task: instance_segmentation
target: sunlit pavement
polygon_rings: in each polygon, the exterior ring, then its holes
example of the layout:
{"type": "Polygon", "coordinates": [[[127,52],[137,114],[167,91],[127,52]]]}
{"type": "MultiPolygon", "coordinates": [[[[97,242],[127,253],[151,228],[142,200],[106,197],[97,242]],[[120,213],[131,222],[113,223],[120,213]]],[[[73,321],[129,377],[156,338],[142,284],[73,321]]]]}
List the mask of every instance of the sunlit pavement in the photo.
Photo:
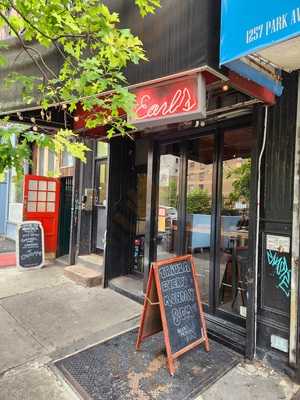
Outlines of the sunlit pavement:
{"type": "Polygon", "coordinates": [[[70,391],[56,375],[51,366],[51,361],[65,356],[77,350],[88,346],[136,325],[141,311],[140,305],[110,290],[97,287],[93,288],[84,288],[73,283],[63,276],[63,267],[53,265],[42,269],[33,271],[21,271],[16,268],[0,269],[0,400],[53,400],[63,400],[76,398],[74,394],[70,391]]]}

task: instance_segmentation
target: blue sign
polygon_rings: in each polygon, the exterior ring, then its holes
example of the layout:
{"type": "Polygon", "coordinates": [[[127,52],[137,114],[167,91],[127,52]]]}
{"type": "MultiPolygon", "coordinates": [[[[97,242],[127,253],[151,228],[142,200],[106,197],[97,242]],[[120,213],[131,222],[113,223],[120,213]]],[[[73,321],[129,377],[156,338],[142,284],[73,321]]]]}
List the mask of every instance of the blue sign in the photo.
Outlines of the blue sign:
{"type": "Polygon", "coordinates": [[[247,55],[277,43],[294,37],[300,35],[300,0],[222,0],[221,36],[220,55],[220,64],[223,65],[247,55]]]}

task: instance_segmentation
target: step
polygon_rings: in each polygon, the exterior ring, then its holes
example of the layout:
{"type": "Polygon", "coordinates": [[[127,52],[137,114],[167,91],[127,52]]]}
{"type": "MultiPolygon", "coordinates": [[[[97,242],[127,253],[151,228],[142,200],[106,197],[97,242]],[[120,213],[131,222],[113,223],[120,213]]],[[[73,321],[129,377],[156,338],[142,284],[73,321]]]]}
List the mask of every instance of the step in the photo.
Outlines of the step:
{"type": "Polygon", "coordinates": [[[104,268],[103,263],[103,257],[98,255],[92,254],[88,255],[81,255],[77,257],[77,261],[76,264],[81,265],[99,272],[102,273],[103,273],[104,268]]]}
{"type": "Polygon", "coordinates": [[[85,287],[91,287],[98,286],[102,284],[102,275],[100,272],[82,265],[72,265],[74,266],[69,266],[65,268],[64,269],[64,275],[76,283],[85,287]]]}

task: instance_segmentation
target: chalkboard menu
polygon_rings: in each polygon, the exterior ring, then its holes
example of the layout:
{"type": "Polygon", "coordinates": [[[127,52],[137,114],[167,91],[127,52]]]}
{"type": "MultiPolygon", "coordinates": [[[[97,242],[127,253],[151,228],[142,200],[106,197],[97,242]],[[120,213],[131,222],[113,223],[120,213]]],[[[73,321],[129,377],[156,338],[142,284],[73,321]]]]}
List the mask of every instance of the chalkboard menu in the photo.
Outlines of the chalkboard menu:
{"type": "Polygon", "coordinates": [[[43,228],[40,222],[36,221],[27,221],[20,224],[18,228],[17,243],[17,262],[18,266],[24,269],[39,268],[43,266],[44,262],[44,235],[43,228]]]}
{"type": "Polygon", "coordinates": [[[205,320],[200,298],[200,290],[196,278],[195,268],[192,256],[189,255],[161,261],[153,264],[151,268],[138,338],[136,346],[138,350],[142,341],[151,335],[163,330],[168,360],[169,371],[173,375],[175,371],[174,359],[203,342],[208,352],[209,348],[205,320]]]}

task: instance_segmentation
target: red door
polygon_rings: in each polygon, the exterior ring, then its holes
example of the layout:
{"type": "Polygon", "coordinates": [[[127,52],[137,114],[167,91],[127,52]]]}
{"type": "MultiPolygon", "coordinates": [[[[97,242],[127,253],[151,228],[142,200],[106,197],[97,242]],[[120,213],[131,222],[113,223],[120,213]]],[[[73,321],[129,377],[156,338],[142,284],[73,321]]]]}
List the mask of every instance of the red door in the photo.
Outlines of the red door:
{"type": "Polygon", "coordinates": [[[44,229],[45,245],[45,253],[56,253],[57,246],[58,230],[59,203],[60,199],[60,183],[58,179],[54,178],[50,178],[42,176],[26,175],[24,182],[24,205],[23,214],[24,220],[31,220],[40,221],[42,224],[44,229]]]}

